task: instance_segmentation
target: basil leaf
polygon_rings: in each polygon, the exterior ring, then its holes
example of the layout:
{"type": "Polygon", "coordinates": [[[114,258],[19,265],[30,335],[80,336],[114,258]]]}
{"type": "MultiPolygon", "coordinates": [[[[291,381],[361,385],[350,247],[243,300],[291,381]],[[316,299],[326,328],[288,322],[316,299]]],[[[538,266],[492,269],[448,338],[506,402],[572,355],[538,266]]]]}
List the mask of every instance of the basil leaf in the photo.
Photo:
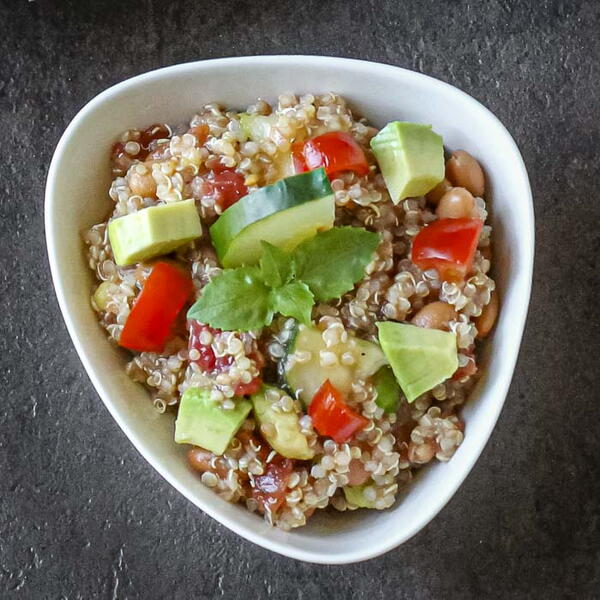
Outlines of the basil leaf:
{"type": "Polygon", "coordinates": [[[364,277],[366,267],[372,259],[380,240],[377,234],[358,227],[337,227],[321,233],[299,245],[293,253],[296,265],[296,277],[307,284],[313,293],[316,300],[322,302],[339,297],[353,288],[354,284],[364,277]]]}
{"type": "Polygon", "coordinates": [[[201,296],[188,311],[188,318],[197,320],[212,327],[224,330],[248,331],[261,328],[271,323],[273,314],[270,304],[269,289],[265,284],[257,267],[242,267],[236,269],[224,271],[204,287],[201,296]]]}
{"type": "Polygon", "coordinates": [[[278,312],[286,316],[292,317],[305,324],[310,324],[311,320],[311,312],[314,301],[313,295],[307,285],[302,282],[296,281],[275,289],[271,290],[271,307],[274,312],[278,312]]]}
{"type": "Polygon", "coordinates": [[[286,284],[293,278],[295,269],[294,259],[279,248],[265,241],[260,241],[263,249],[263,254],[260,260],[260,266],[264,282],[272,288],[276,288],[286,284]]]}

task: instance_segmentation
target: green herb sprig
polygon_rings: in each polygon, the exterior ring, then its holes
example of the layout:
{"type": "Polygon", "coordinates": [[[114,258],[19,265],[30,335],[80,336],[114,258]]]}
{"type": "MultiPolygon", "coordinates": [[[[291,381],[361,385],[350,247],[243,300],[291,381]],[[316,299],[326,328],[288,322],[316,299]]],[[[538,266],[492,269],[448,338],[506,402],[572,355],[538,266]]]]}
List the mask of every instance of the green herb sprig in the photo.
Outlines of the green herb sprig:
{"type": "Polygon", "coordinates": [[[275,313],[292,317],[303,323],[310,324],[312,307],[317,302],[324,302],[341,296],[352,288],[364,275],[366,267],[371,260],[380,240],[377,234],[358,227],[334,227],[302,243],[292,252],[288,253],[269,243],[262,241],[263,253],[258,266],[246,266],[225,270],[204,287],[201,296],[189,310],[188,317],[222,330],[246,331],[259,329],[270,324],[275,313]]]}

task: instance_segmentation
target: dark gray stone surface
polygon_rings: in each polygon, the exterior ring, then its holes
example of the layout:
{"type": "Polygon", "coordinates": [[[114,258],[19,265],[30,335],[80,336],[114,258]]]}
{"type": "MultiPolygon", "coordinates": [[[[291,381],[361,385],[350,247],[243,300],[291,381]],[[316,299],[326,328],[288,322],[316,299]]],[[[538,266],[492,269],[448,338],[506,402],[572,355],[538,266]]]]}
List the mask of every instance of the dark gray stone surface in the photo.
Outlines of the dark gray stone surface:
{"type": "Polygon", "coordinates": [[[137,2],[0,0],[0,241],[0,598],[9,598],[383,598],[592,598],[600,595],[600,397],[597,384],[599,343],[598,288],[600,145],[600,4],[594,1],[439,1],[349,0],[137,2]],[[43,229],[43,191],[46,172],[56,142],[69,120],[84,103],[109,85],[149,69],[195,59],[261,53],[315,53],[372,59],[419,70],[461,87],[491,108],[515,136],[530,172],[537,218],[537,254],[533,297],[525,340],[507,403],[487,449],[464,485],[435,521],[403,546],[372,562],[342,567],[319,567],[279,557],[236,537],[179,496],[137,454],[100,402],[79,361],[62,321],[49,277],[43,229]]]}

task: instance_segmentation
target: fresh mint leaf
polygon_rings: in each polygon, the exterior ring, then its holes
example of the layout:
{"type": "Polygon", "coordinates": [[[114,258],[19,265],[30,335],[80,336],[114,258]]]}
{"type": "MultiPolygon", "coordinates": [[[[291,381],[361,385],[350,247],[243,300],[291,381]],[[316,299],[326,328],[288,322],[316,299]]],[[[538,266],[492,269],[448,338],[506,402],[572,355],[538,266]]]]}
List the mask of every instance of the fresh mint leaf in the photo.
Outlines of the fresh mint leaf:
{"type": "Polygon", "coordinates": [[[197,320],[212,327],[224,330],[247,331],[261,328],[271,323],[273,315],[273,311],[270,304],[270,290],[265,284],[257,267],[242,267],[237,269],[225,270],[204,287],[201,296],[188,311],[188,318],[197,320]]]}
{"type": "Polygon", "coordinates": [[[316,300],[322,302],[337,298],[353,288],[354,284],[364,276],[366,267],[371,260],[380,240],[377,234],[358,227],[337,227],[321,233],[299,245],[292,254],[296,264],[296,278],[306,283],[313,293],[316,300]]]}
{"type": "Polygon", "coordinates": [[[274,289],[271,292],[271,307],[274,312],[278,312],[286,316],[292,317],[304,324],[310,324],[311,318],[311,310],[314,303],[314,297],[307,285],[302,282],[296,281],[274,289]]]}
{"type": "Polygon", "coordinates": [[[294,277],[295,266],[293,258],[288,254],[279,248],[265,241],[260,241],[263,249],[263,254],[260,260],[260,266],[264,282],[270,287],[275,288],[282,286],[289,282],[294,277]]]}

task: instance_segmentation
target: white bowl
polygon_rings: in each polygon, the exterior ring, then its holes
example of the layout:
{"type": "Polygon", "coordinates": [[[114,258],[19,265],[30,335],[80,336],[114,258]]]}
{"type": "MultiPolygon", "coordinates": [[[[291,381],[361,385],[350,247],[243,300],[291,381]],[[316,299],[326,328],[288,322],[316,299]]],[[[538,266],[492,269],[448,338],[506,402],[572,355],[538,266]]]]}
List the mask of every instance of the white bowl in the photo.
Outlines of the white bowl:
{"type": "Polygon", "coordinates": [[[473,98],[451,86],[421,74],[386,65],[346,59],[308,56],[266,56],[220,59],[178,65],[137,76],[108,89],[89,102],[73,119],[56,148],[47,179],[45,217],[49,260],[60,307],[75,346],[91,380],[111,414],[140,453],[172,485],[205,512],[246,539],[289,557],[318,563],[337,564],[364,560],[388,551],[413,536],[435,516],[457,490],[482,451],[500,414],[512,376],[525,323],[531,287],[534,241],[534,221],[531,193],[524,164],[514,141],[496,117],[473,98]],[[333,91],[347,98],[353,109],[378,127],[396,119],[431,123],[449,149],[465,149],[482,161],[492,195],[495,254],[494,272],[501,298],[500,318],[484,352],[485,373],[464,411],[466,439],[449,463],[427,466],[391,510],[315,515],[307,526],[288,533],[267,526],[259,516],[224,501],[200,483],[199,477],[188,468],[182,448],[173,442],[173,420],[155,412],[145,390],[125,375],[126,356],[109,343],[89,304],[92,275],[86,264],[80,233],[84,229],[105,219],[111,203],[107,195],[110,179],[107,157],[112,143],[123,130],[159,122],[177,123],[187,121],[202,104],[215,100],[240,109],[259,97],[274,99],[281,93],[319,93],[333,91]]]}

